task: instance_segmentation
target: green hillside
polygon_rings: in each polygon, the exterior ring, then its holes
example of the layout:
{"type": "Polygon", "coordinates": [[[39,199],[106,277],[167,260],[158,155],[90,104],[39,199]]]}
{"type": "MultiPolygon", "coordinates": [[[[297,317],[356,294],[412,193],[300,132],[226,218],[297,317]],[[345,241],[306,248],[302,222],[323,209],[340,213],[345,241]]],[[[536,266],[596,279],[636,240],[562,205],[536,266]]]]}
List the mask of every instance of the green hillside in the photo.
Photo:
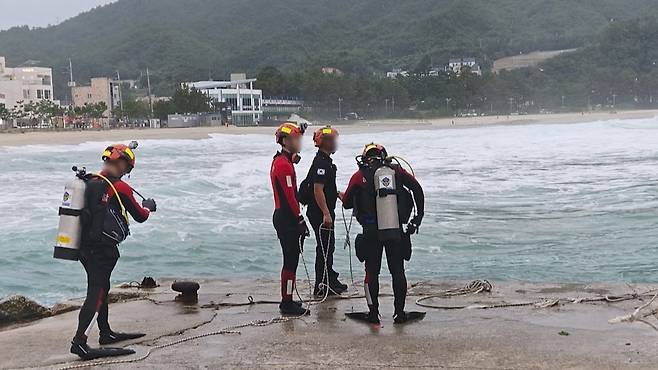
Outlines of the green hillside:
{"type": "Polygon", "coordinates": [[[588,44],[614,19],[625,19],[658,13],[652,0],[367,0],[124,0],[115,3],[92,10],[55,26],[31,30],[25,27],[0,32],[0,54],[7,56],[10,64],[17,64],[27,60],[38,60],[53,67],[59,98],[64,97],[69,56],[73,59],[76,80],[83,81],[91,76],[114,74],[118,69],[124,78],[136,78],[148,66],[152,72],[152,80],[158,92],[167,93],[181,80],[225,77],[231,71],[255,72],[264,66],[273,65],[285,71],[328,64],[355,73],[365,74],[398,66],[412,68],[424,57],[428,56],[439,65],[452,56],[476,56],[486,63],[497,57],[525,51],[570,48],[588,44]]]}

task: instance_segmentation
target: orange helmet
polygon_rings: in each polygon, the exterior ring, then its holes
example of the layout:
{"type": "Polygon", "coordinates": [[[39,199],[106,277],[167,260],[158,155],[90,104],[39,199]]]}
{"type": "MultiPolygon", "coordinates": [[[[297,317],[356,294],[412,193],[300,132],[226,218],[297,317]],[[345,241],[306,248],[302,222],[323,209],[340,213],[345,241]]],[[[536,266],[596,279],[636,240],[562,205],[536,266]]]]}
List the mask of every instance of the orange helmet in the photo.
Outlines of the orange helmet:
{"type": "Polygon", "coordinates": [[[295,137],[301,137],[305,132],[307,126],[304,124],[299,125],[295,123],[291,122],[285,122],[278,127],[275,134],[277,143],[281,144],[283,138],[288,136],[295,137]]]}
{"type": "Polygon", "coordinates": [[[331,137],[336,138],[334,137],[340,136],[339,135],[338,131],[330,126],[326,126],[323,128],[321,128],[315,131],[313,137],[314,142],[316,147],[320,147],[322,145],[323,139],[327,137],[331,137]]]}
{"type": "Polygon", "coordinates": [[[374,156],[378,157],[382,157],[382,159],[386,159],[388,156],[386,149],[381,145],[379,144],[371,143],[366,145],[363,151],[363,157],[372,157],[374,156]]]}
{"type": "Polygon", "coordinates": [[[121,159],[126,160],[130,167],[128,173],[134,168],[136,162],[136,158],[134,153],[132,149],[128,146],[121,144],[115,144],[106,148],[102,155],[102,160],[108,162],[115,161],[121,159]]]}

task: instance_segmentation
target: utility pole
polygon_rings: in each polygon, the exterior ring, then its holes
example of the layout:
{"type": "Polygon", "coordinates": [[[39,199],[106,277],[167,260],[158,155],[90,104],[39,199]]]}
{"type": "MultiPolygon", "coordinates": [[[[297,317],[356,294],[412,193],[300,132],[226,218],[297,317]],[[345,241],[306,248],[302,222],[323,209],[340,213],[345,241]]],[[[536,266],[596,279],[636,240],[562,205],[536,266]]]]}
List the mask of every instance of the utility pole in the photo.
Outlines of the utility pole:
{"type": "MultiPolygon", "coordinates": [[[[120,75],[119,71],[117,69],[117,78],[119,97],[121,114],[123,117],[124,105],[123,107],[122,91],[122,87],[120,75]]],[[[109,107],[110,109],[113,107],[109,107]]]]}
{"type": "Polygon", "coordinates": [[[449,98],[445,98],[446,104],[446,112],[449,116],[450,112],[449,102],[453,99],[449,98]]]}
{"type": "Polygon", "coordinates": [[[68,86],[71,87],[75,87],[75,83],[73,79],[73,72],[72,61],[70,57],[69,60],[69,68],[70,80],[68,86]]]}
{"type": "Polygon", "coordinates": [[[388,104],[389,100],[387,97],[385,100],[385,113],[388,114],[388,104]]]}
{"type": "Polygon", "coordinates": [[[565,106],[565,97],[563,94],[561,97],[562,104],[562,108],[566,107],[565,106]]]}
{"type": "Polygon", "coordinates": [[[342,108],[341,104],[343,100],[343,98],[339,97],[338,100],[338,113],[339,119],[342,119],[342,108]]]}
{"type": "Polygon", "coordinates": [[[150,77],[150,75],[148,67],[146,69],[147,80],[148,94],[148,95],[150,111],[151,115],[150,118],[153,118],[153,106],[151,90],[150,77]]]}
{"type": "Polygon", "coordinates": [[[395,113],[395,97],[393,97],[391,98],[392,106],[392,113],[395,113]]]}
{"type": "Polygon", "coordinates": [[[617,94],[615,93],[614,92],[612,96],[613,98],[613,108],[615,108],[616,104],[616,98],[617,94]]]}

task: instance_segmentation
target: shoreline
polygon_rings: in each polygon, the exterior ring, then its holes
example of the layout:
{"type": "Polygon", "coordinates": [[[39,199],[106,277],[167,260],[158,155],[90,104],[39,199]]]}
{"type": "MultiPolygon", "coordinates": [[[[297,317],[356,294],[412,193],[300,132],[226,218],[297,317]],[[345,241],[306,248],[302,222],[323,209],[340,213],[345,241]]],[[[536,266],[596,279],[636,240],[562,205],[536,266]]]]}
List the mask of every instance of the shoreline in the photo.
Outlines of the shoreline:
{"type": "MultiPolygon", "coordinates": [[[[464,287],[464,281],[426,281],[410,284],[407,310],[428,312],[424,320],[403,326],[393,325],[390,279],[384,278],[381,284],[381,310],[383,327],[377,328],[345,318],[344,313],[367,309],[361,285],[350,288],[351,297],[335,298],[311,307],[312,315],[284,322],[268,321],[278,317],[278,282],[270,280],[236,280],[216,279],[198,280],[201,284],[198,303],[185,303],[175,300],[176,294],[168,288],[172,280],[161,280],[159,288],[139,291],[135,288],[111,289],[121,294],[140,292],[141,296],[111,304],[110,319],[116,329],[148,332],[147,337],[119,345],[135,349],[138,354],[121,359],[134,360],[151,350],[155,350],[148,359],[132,364],[131,368],[141,369],[218,368],[310,368],[320,364],[330,368],[430,367],[506,369],[529,369],[580,368],[591,369],[654,368],[658,349],[654,344],[658,334],[647,325],[610,324],[608,320],[630,313],[638,306],[647,302],[647,295],[636,299],[631,295],[658,288],[658,284],[643,284],[630,287],[623,284],[556,284],[496,283],[491,291],[425,300],[441,309],[422,307],[415,305],[416,298],[464,287]],[[158,350],[154,347],[191,337],[219,331],[230,326],[249,324],[262,319],[263,325],[248,325],[237,330],[241,335],[211,335],[158,350]],[[632,297],[618,302],[594,301],[608,295],[632,297]],[[533,303],[544,302],[549,298],[562,300],[557,305],[541,306],[533,303]],[[264,303],[250,304],[249,297],[264,303]]],[[[0,330],[0,346],[5,350],[0,368],[56,368],[82,364],[68,353],[67,340],[75,328],[78,312],[74,310],[60,315],[0,330]]],[[[298,281],[300,294],[307,296],[307,281],[298,281]]],[[[97,328],[90,335],[90,344],[96,347],[97,328]]],[[[120,369],[127,365],[115,364],[103,368],[120,369]]]]}
{"type": "MultiPolygon", "coordinates": [[[[375,128],[382,131],[428,130],[435,129],[455,129],[498,126],[507,126],[541,124],[569,124],[616,120],[647,119],[658,116],[658,110],[633,110],[614,113],[606,112],[566,113],[544,115],[540,114],[512,116],[498,116],[464,117],[425,119],[392,119],[368,120],[353,122],[333,122],[332,124],[339,128],[342,134],[351,134],[366,133],[375,128]]],[[[24,133],[16,132],[0,134],[0,147],[7,147],[27,145],[73,145],[86,142],[105,141],[146,140],[197,140],[209,138],[211,134],[231,134],[235,135],[250,134],[272,134],[273,127],[231,127],[172,128],[150,129],[124,129],[73,131],[32,131],[24,133]]],[[[318,122],[318,125],[324,125],[326,122],[318,122]]]]}

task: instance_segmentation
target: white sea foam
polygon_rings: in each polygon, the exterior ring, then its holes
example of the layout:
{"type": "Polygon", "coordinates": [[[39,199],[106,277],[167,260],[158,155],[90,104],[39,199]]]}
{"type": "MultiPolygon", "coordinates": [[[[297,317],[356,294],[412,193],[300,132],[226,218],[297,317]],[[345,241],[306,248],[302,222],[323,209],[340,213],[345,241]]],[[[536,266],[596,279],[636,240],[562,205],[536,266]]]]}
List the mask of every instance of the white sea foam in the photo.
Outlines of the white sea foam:
{"type": "MultiPolygon", "coordinates": [[[[658,119],[631,121],[611,121],[580,124],[483,127],[471,129],[365,133],[341,136],[341,147],[335,157],[340,188],[344,188],[356,167],[354,158],[371,140],[385,144],[391,153],[409,159],[427,193],[427,216],[415,243],[414,258],[408,267],[411,277],[452,278],[476,278],[566,281],[658,281],[646,261],[658,262],[653,248],[658,242],[658,119]]],[[[122,246],[122,259],[114,276],[115,280],[135,280],[144,275],[167,276],[276,277],[280,262],[280,250],[271,225],[272,201],[269,176],[271,159],[277,147],[271,135],[215,135],[203,140],[146,140],[140,143],[137,169],[128,181],[143,194],[158,199],[159,211],[144,225],[133,224],[133,237],[122,246]]],[[[0,149],[0,171],[3,175],[0,196],[0,225],[1,245],[0,296],[12,293],[29,294],[47,302],[83,291],[83,271],[78,265],[51,259],[52,243],[57,223],[57,209],[64,183],[72,177],[71,165],[82,165],[94,170],[99,164],[99,151],[105,143],[85,143],[78,145],[34,145],[0,149]]],[[[336,269],[344,275],[348,273],[347,252],[342,249],[343,227],[338,228],[336,269]]],[[[298,170],[298,183],[305,176],[315,151],[307,137],[298,170]]],[[[309,246],[309,261],[314,254],[309,246]]]]}

